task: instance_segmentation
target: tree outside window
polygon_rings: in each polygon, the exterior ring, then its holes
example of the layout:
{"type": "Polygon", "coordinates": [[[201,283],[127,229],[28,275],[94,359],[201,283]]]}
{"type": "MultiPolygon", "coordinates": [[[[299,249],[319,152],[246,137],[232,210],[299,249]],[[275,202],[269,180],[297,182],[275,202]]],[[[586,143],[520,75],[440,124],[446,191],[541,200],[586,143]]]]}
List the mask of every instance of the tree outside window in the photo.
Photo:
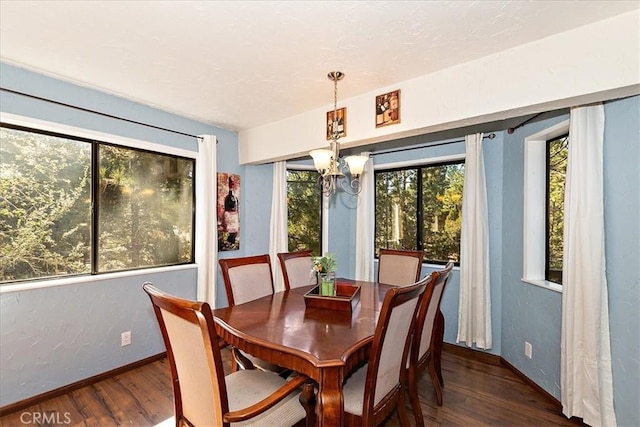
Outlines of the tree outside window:
{"type": "Polygon", "coordinates": [[[545,279],[562,285],[563,258],[564,208],[564,200],[567,164],[568,160],[568,146],[569,142],[568,134],[548,141],[547,146],[547,170],[546,184],[547,188],[546,221],[546,250],[545,279]]]}
{"type": "Polygon", "coordinates": [[[450,260],[459,263],[462,198],[462,192],[464,180],[464,164],[460,162],[447,163],[400,169],[376,171],[375,177],[376,195],[376,225],[375,244],[376,254],[380,248],[412,250],[423,250],[426,262],[442,264],[450,260]]]}
{"type": "Polygon", "coordinates": [[[302,250],[311,250],[314,256],[319,256],[323,253],[321,249],[322,223],[322,196],[318,173],[314,171],[300,170],[287,170],[287,198],[288,220],[288,250],[292,252],[302,250]]]}
{"type": "Polygon", "coordinates": [[[169,265],[193,262],[194,185],[193,180],[195,162],[191,159],[127,148],[85,139],[3,124],[0,130],[0,282],[5,282],[81,274],[97,274],[103,272],[169,265]]]}

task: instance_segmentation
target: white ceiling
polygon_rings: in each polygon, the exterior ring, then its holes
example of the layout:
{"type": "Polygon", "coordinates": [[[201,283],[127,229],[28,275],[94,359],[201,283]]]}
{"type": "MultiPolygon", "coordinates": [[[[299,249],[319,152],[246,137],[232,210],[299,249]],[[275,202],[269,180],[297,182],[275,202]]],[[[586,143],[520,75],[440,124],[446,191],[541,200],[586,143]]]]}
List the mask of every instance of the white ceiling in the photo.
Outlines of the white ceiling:
{"type": "Polygon", "coordinates": [[[237,131],[256,127],[333,103],[333,86],[326,76],[332,70],[341,70],[347,75],[338,87],[339,101],[536,40],[639,8],[640,1],[227,1],[0,1],[0,60],[107,92],[214,125],[237,131]]]}

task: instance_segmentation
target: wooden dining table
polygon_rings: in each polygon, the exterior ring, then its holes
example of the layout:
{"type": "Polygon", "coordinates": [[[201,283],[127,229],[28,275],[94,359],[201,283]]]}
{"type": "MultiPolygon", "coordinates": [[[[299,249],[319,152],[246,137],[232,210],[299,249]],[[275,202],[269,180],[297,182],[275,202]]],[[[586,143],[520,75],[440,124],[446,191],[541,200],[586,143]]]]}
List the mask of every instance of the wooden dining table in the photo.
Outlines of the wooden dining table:
{"type": "Polygon", "coordinates": [[[394,286],[369,282],[337,279],[338,284],[360,286],[359,301],[351,312],[324,308],[306,307],[304,295],[314,286],[302,287],[276,293],[245,303],[213,311],[217,332],[221,338],[231,345],[268,362],[303,373],[318,383],[316,410],[318,426],[342,426],[344,409],[342,387],[345,376],[353,369],[366,361],[385,293],[394,286]]]}

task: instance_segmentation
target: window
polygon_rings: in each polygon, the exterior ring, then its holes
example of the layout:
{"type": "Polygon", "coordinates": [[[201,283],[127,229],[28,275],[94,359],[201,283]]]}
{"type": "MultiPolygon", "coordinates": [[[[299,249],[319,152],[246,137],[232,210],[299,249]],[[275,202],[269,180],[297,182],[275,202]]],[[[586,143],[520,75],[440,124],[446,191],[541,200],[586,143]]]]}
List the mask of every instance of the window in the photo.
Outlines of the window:
{"type": "Polygon", "coordinates": [[[563,135],[547,142],[546,157],[546,186],[547,190],[546,205],[546,246],[545,279],[562,285],[563,255],[563,231],[564,209],[564,195],[568,154],[568,135],[563,135]]]}
{"type": "MultiPolygon", "coordinates": [[[[557,202],[564,198],[557,194],[560,190],[559,179],[562,175],[548,169],[547,165],[562,168],[564,161],[560,161],[566,148],[569,126],[569,119],[526,137],[524,142],[525,154],[524,176],[523,239],[523,281],[561,293],[562,287],[558,280],[561,276],[561,266],[557,262],[562,260],[562,244],[557,240],[562,238],[563,232],[561,227],[562,221],[558,210],[564,210],[557,202]],[[547,185],[548,180],[553,185],[547,185]]],[[[562,193],[564,193],[564,177],[562,179],[562,193]]]]}
{"type": "Polygon", "coordinates": [[[376,255],[381,248],[412,250],[422,250],[426,261],[430,263],[443,264],[450,260],[459,264],[462,199],[462,193],[464,181],[464,161],[450,162],[398,169],[375,171],[375,222],[376,226],[375,237],[375,245],[376,255]]]}
{"type": "Polygon", "coordinates": [[[305,170],[287,170],[287,198],[288,220],[288,251],[311,250],[314,256],[322,255],[322,195],[317,172],[305,170]]]}
{"type": "Polygon", "coordinates": [[[0,126],[0,282],[14,281],[82,274],[93,274],[193,262],[194,226],[194,159],[123,147],[93,140],[6,124],[0,126]]]}

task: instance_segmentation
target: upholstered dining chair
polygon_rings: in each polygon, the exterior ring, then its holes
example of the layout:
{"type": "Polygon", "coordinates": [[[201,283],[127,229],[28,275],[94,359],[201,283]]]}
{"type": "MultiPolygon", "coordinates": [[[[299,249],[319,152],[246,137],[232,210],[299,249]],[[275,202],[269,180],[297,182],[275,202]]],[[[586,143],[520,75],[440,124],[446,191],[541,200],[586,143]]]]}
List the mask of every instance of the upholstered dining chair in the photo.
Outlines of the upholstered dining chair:
{"type": "Polygon", "coordinates": [[[288,290],[299,287],[313,285],[317,285],[317,278],[313,275],[310,274],[313,266],[311,250],[305,250],[303,251],[289,252],[277,254],[283,274],[285,288],[288,290]]]}
{"type": "MultiPolygon", "coordinates": [[[[270,256],[267,254],[235,258],[219,259],[219,264],[221,268],[229,306],[245,303],[274,293],[270,256]]],[[[240,367],[244,369],[256,369],[275,372],[285,377],[291,371],[254,357],[232,346],[232,370],[236,371],[240,367]]]]}
{"type": "Polygon", "coordinates": [[[419,280],[422,265],[423,255],[422,251],[403,250],[383,249],[379,249],[378,272],[378,282],[391,285],[399,286],[403,286],[415,283],[419,280]]]}
{"type": "Polygon", "coordinates": [[[243,370],[232,373],[225,377],[220,349],[217,344],[218,339],[210,306],[206,303],[187,300],[171,296],[159,290],[149,283],[145,283],[142,288],[150,297],[166,348],[171,373],[174,396],[176,426],[236,426],[257,425],[290,426],[304,419],[312,409],[309,404],[305,409],[299,400],[301,387],[309,394],[308,378],[301,375],[286,380],[274,374],[256,370],[243,370]]]}
{"type": "Polygon", "coordinates": [[[409,351],[410,339],[416,319],[418,306],[431,279],[430,275],[418,282],[407,286],[393,288],[385,293],[374,335],[368,363],[351,374],[343,386],[345,421],[346,426],[375,426],[385,419],[397,407],[401,425],[409,425],[406,407],[404,403],[404,388],[406,384],[406,364],[409,351]]]}
{"type": "Polygon", "coordinates": [[[444,386],[440,363],[444,328],[444,318],[440,310],[440,306],[443,293],[453,267],[453,262],[449,262],[444,269],[431,273],[433,285],[428,287],[418,312],[411,347],[408,364],[408,387],[410,399],[415,417],[416,425],[423,427],[424,423],[418,397],[417,382],[424,370],[428,369],[436,395],[437,405],[442,406],[442,386],[444,386]]]}
{"type": "Polygon", "coordinates": [[[219,259],[219,264],[221,268],[229,306],[240,304],[274,293],[270,256],[267,254],[235,258],[219,259]]]}

